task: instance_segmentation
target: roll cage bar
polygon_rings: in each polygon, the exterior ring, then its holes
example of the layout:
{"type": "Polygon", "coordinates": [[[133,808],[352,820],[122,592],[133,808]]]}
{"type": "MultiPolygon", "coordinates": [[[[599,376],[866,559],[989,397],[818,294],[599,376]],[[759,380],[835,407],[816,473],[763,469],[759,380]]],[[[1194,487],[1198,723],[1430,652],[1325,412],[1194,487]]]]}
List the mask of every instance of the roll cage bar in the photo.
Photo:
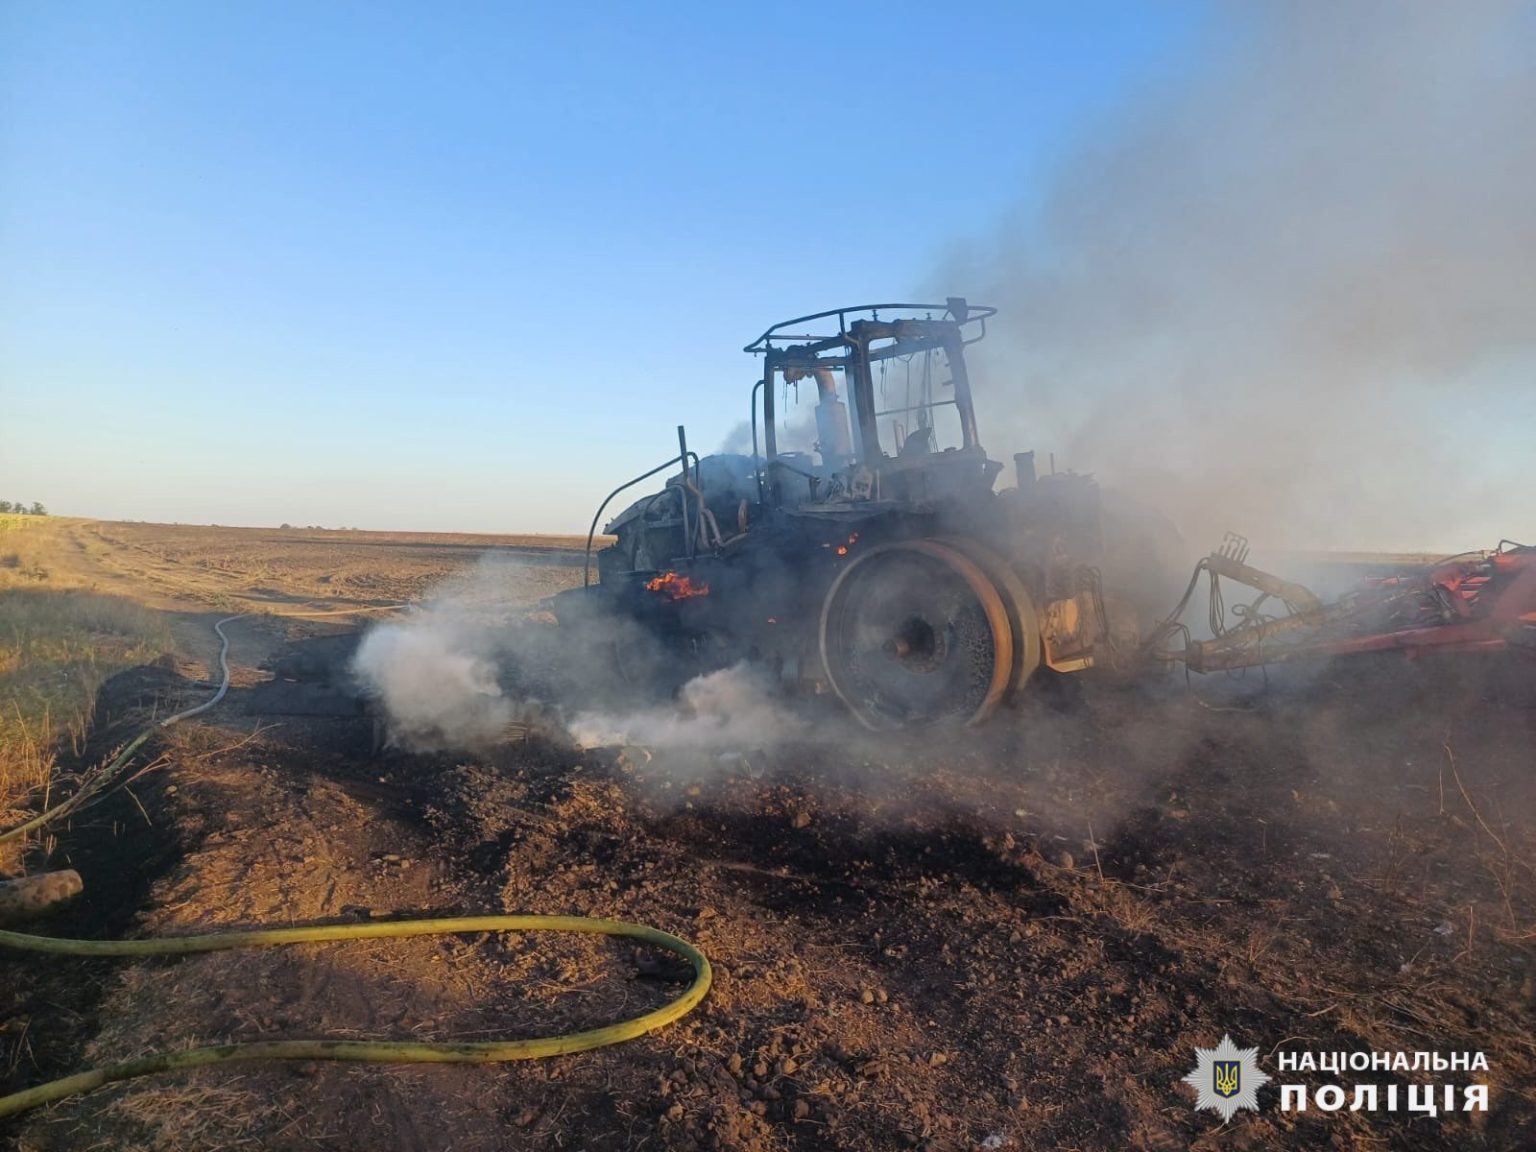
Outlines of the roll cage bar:
{"type": "MultiPolygon", "coordinates": [[[[763,375],[754,387],[751,409],[755,461],[758,456],[757,436],[758,392],[761,388],[764,438],[763,449],[770,470],[779,465],[772,378],[785,369],[842,369],[849,384],[858,421],[855,438],[863,465],[874,469],[884,457],[878,435],[872,364],[932,349],[944,349],[953,375],[954,402],[960,418],[963,451],[978,448],[978,436],[963,347],[985,337],[987,319],[996,314],[995,307],[969,305],[963,298],[952,297],[942,304],[875,304],[833,309],[774,324],[743,351],[764,357],[763,375]],[[885,339],[892,342],[877,348],[872,345],[885,339]],[[836,319],[836,331],[824,322],[836,319]]],[[[780,503],[776,469],[767,478],[765,494],[774,505],[780,503]]]]}
{"type": "Polygon", "coordinates": [[[979,333],[961,343],[974,343],[986,335],[985,321],[997,313],[997,308],[968,304],[962,297],[951,297],[943,304],[910,304],[894,303],[861,305],[829,310],[791,319],[772,326],[742,351],[752,354],[786,350],[774,349],[774,343],[785,341],[801,342],[811,351],[827,350],[847,343],[853,324],[847,318],[869,313],[868,323],[881,324],[880,313],[906,312],[923,313],[921,317],[897,317],[882,323],[895,324],[904,319],[933,321],[936,312],[940,323],[946,322],[961,326],[974,322],[979,325],[979,333]],[[838,319],[837,334],[788,334],[784,330],[833,317],[838,319]]]}

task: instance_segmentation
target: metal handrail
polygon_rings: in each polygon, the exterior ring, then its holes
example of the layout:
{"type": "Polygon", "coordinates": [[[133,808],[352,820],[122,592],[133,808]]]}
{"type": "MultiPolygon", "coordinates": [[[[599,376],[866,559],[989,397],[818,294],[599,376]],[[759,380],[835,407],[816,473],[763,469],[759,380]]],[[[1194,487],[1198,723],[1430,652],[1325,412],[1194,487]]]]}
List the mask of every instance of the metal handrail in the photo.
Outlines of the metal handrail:
{"type": "Polygon", "coordinates": [[[587,536],[584,556],[583,583],[584,588],[590,587],[590,566],[593,541],[597,525],[604,511],[612,499],[627,489],[675,465],[681,464],[686,468],[690,457],[696,469],[700,460],[694,451],[685,451],[614,489],[599,506],[592,520],[587,536]]]}
{"type": "Polygon", "coordinates": [[[754,476],[756,483],[759,509],[765,508],[765,498],[763,480],[763,466],[759,451],[758,428],[758,394],[765,383],[760,377],[754,384],[751,394],[751,421],[754,476]]]}
{"type": "MultiPolygon", "coordinates": [[[[949,316],[951,304],[947,302],[940,304],[908,303],[893,303],[862,305],[833,309],[788,320],[772,326],[753,342],[744,347],[743,351],[754,354],[766,351],[774,340],[818,340],[828,337],[809,334],[783,334],[782,330],[789,327],[835,316],[839,321],[838,335],[846,335],[848,330],[846,316],[851,313],[876,312],[883,310],[904,310],[934,312],[949,316]]],[[[997,313],[997,309],[990,306],[967,304],[965,320],[957,323],[968,323],[973,320],[983,321],[997,313]]]]}

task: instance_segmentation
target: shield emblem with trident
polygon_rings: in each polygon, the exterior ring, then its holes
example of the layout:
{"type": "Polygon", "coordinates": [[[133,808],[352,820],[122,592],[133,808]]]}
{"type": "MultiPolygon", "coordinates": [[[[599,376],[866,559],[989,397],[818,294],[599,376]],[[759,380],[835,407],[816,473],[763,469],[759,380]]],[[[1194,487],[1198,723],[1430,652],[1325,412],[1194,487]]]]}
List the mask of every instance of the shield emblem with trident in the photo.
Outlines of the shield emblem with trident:
{"type": "Polygon", "coordinates": [[[1216,1094],[1224,1098],[1231,1098],[1237,1095],[1240,1090],[1241,1061],[1228,1061],[1214,1061],[1212,1065],[1213,1087],[1216,1094]]]}

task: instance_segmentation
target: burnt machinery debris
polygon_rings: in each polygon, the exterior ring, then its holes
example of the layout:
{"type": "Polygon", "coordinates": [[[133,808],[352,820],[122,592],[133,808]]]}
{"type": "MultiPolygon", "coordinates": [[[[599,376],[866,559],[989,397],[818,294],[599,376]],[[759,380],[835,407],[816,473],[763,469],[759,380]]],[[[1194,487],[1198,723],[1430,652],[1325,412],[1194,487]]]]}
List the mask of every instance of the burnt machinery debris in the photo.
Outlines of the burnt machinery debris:
{"type": "Polygon", "coordinates": [[[944,304],[880,304],[832,310],[777,323],[745,348],[764,365],[751,394],[752,454],[696,456],[679,426],[677,455],[611,492],[593,517],[584,586],[556,596],[551,605],[561,625],[593,629],[587,640],[614,645],[614,664],[636,679],[664,686],[747,659],[765,667],[787,685],[831,692],[871,728],[979,723],[1044,670],[1058,673],[1181,661],[1193,672],[1235,668],[1312,654],[1448,644],[1483,647],[1530,643],[1536,628],[1536,550],[1507,546],[1416,575],[1394,574],[1327,606],[1306,589],[1247,566],[1245,542],[1235,537],[1200,564],[1175,612],[1142,636],[1131,596],[1107,591],[1102,575],[1106,544],[1100,489],[1090,475],[1036,469],[1034,452],[1014,456],[1014,485],[996,490],[1005,465],[989,458],[980,441],[965,355],[997,310],[950,297],[944,304]],[[661,489],[631,504],[604,528],[616,541],[591,556],[598,521],[617,495],[674,468],[661,489]],[[1198,640],[1181,620],[1203,572],[1210,578],[1211,638],[1198,640]],[[814,427],[792,440],[779,420],[781,406],[804,389],[813,401],[814,427]],[[1257,599],[1225,611],[1222,580],[1254,588],[1257,599]],[[639,653],[633,629],[603,626],[616,619],[636,622],[649,644],[639,653]]]}
{"type": "Polygon", "coordinates": [[[1493,550],[1461,554],[1427,565],[1400,565],[1362,578],[1338,599],[1325,603],[1308,589],[1247,565],[1248,541],[1229,533],[1218,551],[1200,561],[1182,600],[1142,646],[1148,655],[1201,673],[1237,669],[1314,657],[1400,651],[1415,654],[1440,649],[1495,651],[1515,648],[1536,654],[1536,548],[1504,540],[1493,550]],[[1198,640],[1181,620],[1203,573],[1208,579],[1208,638],[1198,640]],[[1257,592],[1255,599],[1226,608],[1223,579],[1257,592]],[[1175,635],[1183,639],[1180,648],[1167,647],[1175,635]]]}

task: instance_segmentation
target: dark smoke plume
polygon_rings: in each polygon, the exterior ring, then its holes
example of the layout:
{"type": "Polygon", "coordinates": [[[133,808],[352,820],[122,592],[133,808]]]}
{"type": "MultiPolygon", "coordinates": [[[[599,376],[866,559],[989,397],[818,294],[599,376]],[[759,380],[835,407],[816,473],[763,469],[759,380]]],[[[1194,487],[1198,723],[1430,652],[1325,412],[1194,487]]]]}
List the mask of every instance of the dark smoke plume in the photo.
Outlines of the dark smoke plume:
{"type": "Polygon", "coordinates": [[[1038,214],[1021,212],[996,234],[955,254],[936,283],[1003,308],[993,339],[978,347],[979,402],[992,455],[1034,446],[1166,510],[1202,551],[1227,526],[1247,533],[1261,546],[1360,549],[1452,549],[1492,546],[1501,535],[1536,538],[1536,118],[1536,6],[1372,2],[1215,6],[1216,27],[1193,73],[1140,94],[1062,168],[1038,214]]]}

